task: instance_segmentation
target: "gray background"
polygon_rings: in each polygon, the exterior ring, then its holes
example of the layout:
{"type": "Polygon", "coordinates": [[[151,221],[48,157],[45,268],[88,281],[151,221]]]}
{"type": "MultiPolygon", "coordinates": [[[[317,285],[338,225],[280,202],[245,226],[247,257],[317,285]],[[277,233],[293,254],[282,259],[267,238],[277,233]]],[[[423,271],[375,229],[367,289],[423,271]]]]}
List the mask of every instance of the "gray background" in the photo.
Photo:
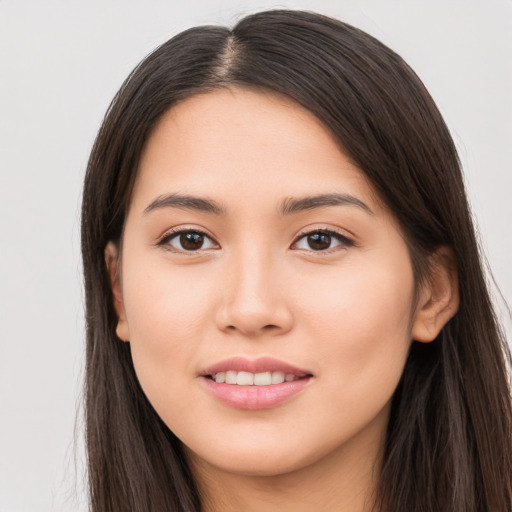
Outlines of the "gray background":
{"type": "MultiPolygon", "coordinates": [[[[0,0],[0,512],[85,511],[80,418],[74,446],[75,415],[78,408],[83,364],[83,315],[79,249],[79,213],[81,184],[90,147],[107,106],[126,75],[149,51],[185,27],[209,23],[233,24],[242,14],[272,7],[306,8],[329,14],[367,30],[400,53],[420,75],[437,102],[454,136],[465,170],[469,192],[484,249],[506,302],[512,303],[511,227],[512,159],[512,67],[512,4],[511,0],[279,1],[189,0],[185,2],[128,0],[0,0]]],[[[509,323],[503,299],[499,301],[502,316],[509,323]]]]}

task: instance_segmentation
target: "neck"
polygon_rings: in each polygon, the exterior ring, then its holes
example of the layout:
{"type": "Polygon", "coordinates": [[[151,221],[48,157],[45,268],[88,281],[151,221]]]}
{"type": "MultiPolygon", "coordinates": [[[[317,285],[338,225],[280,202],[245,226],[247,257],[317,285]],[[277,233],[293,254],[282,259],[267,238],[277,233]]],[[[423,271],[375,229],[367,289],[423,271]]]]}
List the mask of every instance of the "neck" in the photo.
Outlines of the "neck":
{"type": "Polygon", "coordinates": [[[284,474],[272,475],[257,475],[232,473],[211,465],[188,450],[188,458],[200,492],[204,512],[233,512],[241,510],[248,512],[259,512],[263,509],[267,512],[309,512],[313,510],[321,510],[325,512],[372,512],[377,481],[381,464],[385,429],[379,421],[364,432],[360,432],[357,437],[321,459],[309,465],[284,474]]]}

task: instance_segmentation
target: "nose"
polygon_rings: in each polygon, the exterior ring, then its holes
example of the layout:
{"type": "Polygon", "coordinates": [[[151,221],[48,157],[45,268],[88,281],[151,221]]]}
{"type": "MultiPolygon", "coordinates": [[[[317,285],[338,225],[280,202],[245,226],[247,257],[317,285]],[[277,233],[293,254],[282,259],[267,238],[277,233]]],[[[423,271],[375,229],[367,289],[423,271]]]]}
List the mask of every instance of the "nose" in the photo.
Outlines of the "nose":
{"type": "Polygon", "coordinates": [[[263,251],[245,251],[245,254],[238,254],[229,264],[226,273],[226,278],[223,282],[223,297],[217,312],[217,324],[219,329],[225,332],[236,332],[252,338],[281,335],[289,331],[293,324],[293,317],[287,297],[285,284],[279,272],[278,264],[273,260],[271,254],[263,254],[263,251]]]}

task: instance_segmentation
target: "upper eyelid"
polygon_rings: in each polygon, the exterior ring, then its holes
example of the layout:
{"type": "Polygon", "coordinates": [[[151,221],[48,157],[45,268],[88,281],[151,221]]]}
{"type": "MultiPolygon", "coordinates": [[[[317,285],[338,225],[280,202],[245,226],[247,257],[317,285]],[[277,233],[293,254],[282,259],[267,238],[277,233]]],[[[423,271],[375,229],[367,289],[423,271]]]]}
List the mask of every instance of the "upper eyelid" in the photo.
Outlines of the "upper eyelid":
{"type": "MultiPolygon", "coordinates": [[[[313,233],[323,233],[331,235],[337,238],[342,242],[347,242],[351,245],[356,245],[352,237],[344,234],[332,228],[324,227],[318,227],[316,228],[305,228],[298,233],[294,239],[291,245],[295,245],[298,241],[313,233]]],[[[214,237],[204,230],[190,226],[191,227],[182,227],[169,229],[156,240],[156,245],[163,245],[180,234],[190,232],[195,232],[205,236],[217,245],[221,246],[214,237]]],[[[212,249],[199,249],[196,251],[184,251],[176,250],[176,252],[181,252],[192,253],[204,251],[212,249]]],[[[329,249],[324,250],[326,251],[310,251],[320,254],[328,251],[329,249]]]]}
{"type": "MultiPolygon", "coordinates": [[[[310,234],[315,233],[323,233],[328,235],[338,240],[338,242],[346,247],[355,247],[356,243],[353,238],[346,235],[337,231],[332,229],[322,228],[317,228],[319,229],[314,229],[303,232],[296,237],[292,244],[292,246],[296,244],[310,234]]],[[[315,250],[305,251],[318,255],[326,255],[333,251],[336,247],[334,248],[330,248],[323,250],[313,251],[315,250]]]]}
{"type": "Polygon", "coordinates": [[[299,232],[295,239],[297,239],[303,236],[313,233],[321,232],[325,233],[338,235],[345,238],[349,239],[351,237],[333,228],[325,227],[316,227],[314,228],[305,228],[299,232]]]}
{"type": "Polygon", "coordinates": [[[164,240],[168,238],[172,238],[183,233],[192,232],[198,233],[205,236],[209,238],[213,241],[218,244],[218,243],[214,236],[202,228],[198,228],[190,226],[190,227],[184,226],[186,227],[171,228],[167,230],[161,235],[156,239],[156,245],[160,244],[164,240]]]}

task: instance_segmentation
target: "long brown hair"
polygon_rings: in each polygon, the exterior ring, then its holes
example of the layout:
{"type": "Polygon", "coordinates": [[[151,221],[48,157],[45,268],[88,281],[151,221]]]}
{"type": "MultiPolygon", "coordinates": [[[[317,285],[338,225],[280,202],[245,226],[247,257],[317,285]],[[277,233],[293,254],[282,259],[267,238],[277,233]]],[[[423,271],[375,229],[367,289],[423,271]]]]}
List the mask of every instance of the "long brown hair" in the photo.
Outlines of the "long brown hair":
{"type": "Polygon", "coordinates": [[[394,395],[376,506],[387,511],[506,512],[512,510],[512,423],[511,400],[506,364],[509,356],[489,298],[455,147],[444,121],[421,81],[398,55],[366,33],[341,22],[310,12],[275,10],[246,16],[232,29],[210,26],[187,29],[158,48],[133,71],[113,100],[95,142],[88,165],[83,194],[82,244],[86,299],[87,351],[85,394],[86,398],[86,426],[91,508],[94,512],[201,511],[200,497],[177,438],[158,417],[139,386],[131,360],[129,344],[120,342],[115,335],[116,317],[104,259],[106,243],[120,239],[142,148],[160,116],[182,99],[220,87],[239,86],[275,91],[288,96],[316,115],[330,129],[343,149],[367,176],[382,199],[396,215],[406,236],[417,281],[428,275],[427,256],[442,245],[451,247],[457,260],[460,292],[460,309],[432,344],[412,343],[402,379],[394,395]]]}

